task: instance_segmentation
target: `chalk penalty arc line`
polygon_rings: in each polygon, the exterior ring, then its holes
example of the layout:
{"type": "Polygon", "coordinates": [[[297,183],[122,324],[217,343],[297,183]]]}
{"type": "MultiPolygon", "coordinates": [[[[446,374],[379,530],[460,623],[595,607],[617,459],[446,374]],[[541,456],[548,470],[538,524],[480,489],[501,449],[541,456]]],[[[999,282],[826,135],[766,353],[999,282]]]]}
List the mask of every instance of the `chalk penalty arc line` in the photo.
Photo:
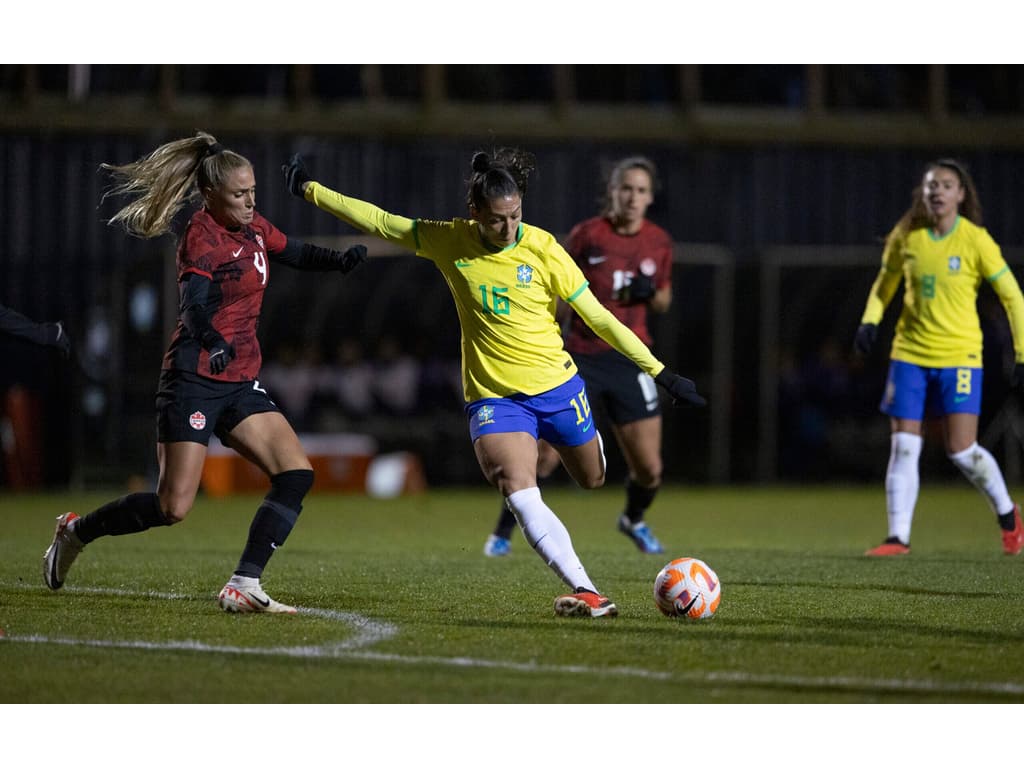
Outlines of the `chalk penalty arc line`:
{"type": "MultiPolygon", "coordinates": [[[[392,637],[399,632],[397,626],[386,622],[375,620],[358,613],[323,609],[297,607],[298,613],[315,616],[347,625],[355,632],[352,636],[334,643],[306,646],[273,646],[269,647],[218,645],[189,640],[159,642],[128,640],[103,640],[36,635],[6,636],[4,640],[16,642],[29,642],[96,647],[141,649],[146,650],[181,650],[216,653],[310,657],[334,656],[343,652],[372,645],[392,637]]],[[[136,591],[111,588],[91,587],[74,587],[67,590],[72,593],[104,594],[131,597],[145,597],[170,600],[192,600],[196,596],[154,591],[136,591]]]]}

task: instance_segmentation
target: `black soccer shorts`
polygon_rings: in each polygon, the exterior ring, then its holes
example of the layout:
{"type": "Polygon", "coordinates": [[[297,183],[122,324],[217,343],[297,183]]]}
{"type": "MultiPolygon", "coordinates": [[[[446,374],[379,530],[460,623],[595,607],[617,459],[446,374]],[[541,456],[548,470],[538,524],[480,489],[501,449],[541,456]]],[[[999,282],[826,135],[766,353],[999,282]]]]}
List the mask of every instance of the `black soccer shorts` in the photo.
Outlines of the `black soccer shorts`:
{"type": "Polygon", "coordinates": [[[257,380],[242,382],[222,382],[206,378],[190,372],[175,370],[162,370],[156,397],[157,425],[157,442],[195,442],[208,445],[210,437],[215,434],[224,442],[228,433],[251,414],[281,411],[257,380]]]}

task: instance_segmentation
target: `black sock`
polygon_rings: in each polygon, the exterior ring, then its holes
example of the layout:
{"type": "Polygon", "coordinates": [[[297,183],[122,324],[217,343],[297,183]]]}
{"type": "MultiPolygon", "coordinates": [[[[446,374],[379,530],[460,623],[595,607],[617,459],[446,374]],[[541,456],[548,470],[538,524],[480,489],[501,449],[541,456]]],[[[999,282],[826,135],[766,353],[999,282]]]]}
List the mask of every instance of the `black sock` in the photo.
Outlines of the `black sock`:
{"type": "Polygon", "coordinates": [[[997,520],[1001,530],[1010,531],[1014,530],[1016,520],[1014,512],[1016,511],[1016,507],[1010,511],[1004,514],[997,515],[997,520]]]}
{"type": "Polygon", "coordinates": [[[499,518],[494,530],[494,535],[506,539],[510,539],[513,531],[517,524],[515,516],[509,507],[505,499],[502,502],[499,518]]]}
{"type": "Polygon", "coordinates": [[[234,573],[238,575],[256,578],[260,577],[275,549],[283,545],[294,526],[301,511],[301,502],[313,483],[314,473],[310,470],[291,470],[271,477],[272,488],[257,511],[251,524],[246,545],[234,573]]]}
{"type": "Polygon", "coordinates": [[[162,513],[159,498],[156,493],[137,493],[124,496],[101,507],[80,519],[74,531],[82,543],[88,543],[100,537],[123,535],[141,532],[152,527],[165,526],[169,524],[162,513]]]}
{"type": "Polygon", "coordinates": [[[290,509],[301,511],[302,503],[306,495],[312,487],[314,480],[314,472],[310,470],[290,470],[278,474],[271,477],[271,489],[267,495],[267,499],[278,503],[290,509]]]}
{"type": "Polygon", "coordinates": [[[651,505],[658,491],[658,487],[650,488],[644,488],[634,483],[631,479],[627,479],[626,486],[626,507],[623,513],[631,524],[639,523],[644,517],[646,511],[651,505]]]}

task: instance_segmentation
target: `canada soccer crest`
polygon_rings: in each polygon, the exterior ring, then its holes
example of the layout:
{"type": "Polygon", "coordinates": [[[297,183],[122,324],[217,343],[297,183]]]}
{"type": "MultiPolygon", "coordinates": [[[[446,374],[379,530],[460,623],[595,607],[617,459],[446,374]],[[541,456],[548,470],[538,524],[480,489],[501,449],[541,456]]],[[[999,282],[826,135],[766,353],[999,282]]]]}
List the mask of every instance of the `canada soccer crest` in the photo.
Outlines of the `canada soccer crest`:
{"type": "Polygon", "coordinates": [[[195,411],[189,418],[189,422],[191,427],[196,430],[202,430],[205,428],[207,421],[205,415],[199,411],[195,411]]]}

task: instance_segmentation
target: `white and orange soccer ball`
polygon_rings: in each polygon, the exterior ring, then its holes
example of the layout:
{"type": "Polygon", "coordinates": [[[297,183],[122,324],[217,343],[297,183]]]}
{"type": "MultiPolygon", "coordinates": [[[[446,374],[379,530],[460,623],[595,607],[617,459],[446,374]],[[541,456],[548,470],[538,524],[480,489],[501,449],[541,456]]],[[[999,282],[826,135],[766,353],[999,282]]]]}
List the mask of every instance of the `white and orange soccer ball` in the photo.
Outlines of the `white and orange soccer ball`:
{"type": "Polygon", "coordinates": [[[658,574],[655,580],[653,591],[655,604],[662,613],[670,617],[681,617],[695,620],[709,618],[715,614],[721,600],[721,585],[716,573],[703,561],[692,557],[682,557],[669,562],[658,574]]]}

